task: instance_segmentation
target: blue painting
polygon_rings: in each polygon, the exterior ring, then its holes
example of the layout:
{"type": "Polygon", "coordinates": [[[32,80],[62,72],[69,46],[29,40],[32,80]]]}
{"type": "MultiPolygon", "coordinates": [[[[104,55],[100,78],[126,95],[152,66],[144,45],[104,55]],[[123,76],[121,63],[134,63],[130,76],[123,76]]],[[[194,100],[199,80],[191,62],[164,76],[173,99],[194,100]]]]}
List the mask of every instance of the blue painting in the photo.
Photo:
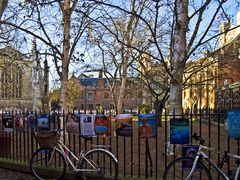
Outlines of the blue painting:
{"type": "MultiPolygon", "coordinates": [[[[194,159],[197,154],[199,146],[195,145],[185,145],[187,146],[183,146],[182,151],[182,156],[185,157],[191,158],[194,159]]],[[[182,162],[183,168],[183,170],[191,170],[193,163],[193,161],[191,160],[186,160],[182,162]]],[[[200,168],[198,165],[197,168],[200,168]]]]}
{"type": "Polygon", "coordinates": [[[189,120],[184,118],[182,119],[170,119],[170,143],[173,144],[188,144],[189,142],[189,120]]]}
{"type": "Polygon", "coordinates": [[[227,131],[228,135],[230,139],[240,139],[240,111],[229,111],[227,115],[227,125],[226,123],[227,131]]]}
{"type": "Polygon", "coordinates": [[[31,128],[36,128],[37,124],[36,126],[37,122],[36,124],[36,118],[35,114],[29,114],[27,117],[28,127],[31,128]]]}
{"type": "Polygon", "coordinates": [[[159,118],[159,115],[155,114],[139,114],[138,117],[138,127],[139,137],[142,138],[149,138],[153,137],[156,138],[157,136],[157,130],[159,118]]]}
{"type": "Polygon", "coordinates": [[[40,114],[38,117],[38,130],[41,131],[45,131],[49,130],[49,119],[47,114],[40,114]]]}

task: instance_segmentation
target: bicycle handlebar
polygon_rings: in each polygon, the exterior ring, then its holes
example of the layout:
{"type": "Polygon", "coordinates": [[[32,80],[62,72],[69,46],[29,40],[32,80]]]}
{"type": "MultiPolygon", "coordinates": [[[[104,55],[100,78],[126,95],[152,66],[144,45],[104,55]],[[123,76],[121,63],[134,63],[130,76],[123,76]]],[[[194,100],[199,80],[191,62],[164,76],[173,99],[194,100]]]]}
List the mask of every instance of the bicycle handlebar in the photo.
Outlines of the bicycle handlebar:
{"type": "Polygon", "coordinates": [[[60,134],[64,129],[54,129],[52,132],[60,134]]]}
{"type": "Polygon", "coordinates": [[[205,141],[205,140],[201,138],[202,137],[196,134],[198,133],[194,132],[192,136],[193,139],[195,139],[195,141],[199,141],[201,145],[203,145],[205,141]]]}

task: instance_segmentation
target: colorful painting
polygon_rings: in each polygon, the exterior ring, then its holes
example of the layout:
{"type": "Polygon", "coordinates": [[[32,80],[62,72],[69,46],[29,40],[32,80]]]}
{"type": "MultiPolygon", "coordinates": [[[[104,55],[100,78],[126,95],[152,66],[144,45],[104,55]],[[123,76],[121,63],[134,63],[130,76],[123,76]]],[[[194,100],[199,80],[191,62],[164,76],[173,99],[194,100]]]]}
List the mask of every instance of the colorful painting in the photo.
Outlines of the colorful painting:
{"type": "MultiPolygon", "coordinates": [[[[195,145],[185,145],[184,147],[183,145],[182,152],[182,156],[184,157],[188,157],[194,159],[197,154],[199,146],[195,145]]],[[[186,170],[190,170],[192,168],[193,162],[194,161],[183,161],[183,169],[186,170]]]]}
{"type": "Polygon", "coordinates": [[[110,135],[111,133],[111,120],[109,116],[101,115],[96,115],[95,120],[95,131],[96,135],[110,135]]]}
{"type": "Polygon", "coordinates": [[[230,139],[240,139],[240,111],[229,111],[227,114],[227,121],[226,126],[228,135],[230,139]]]}
{"type": "Polygon", "coordinates": [[[15,120],[15,126],[17,131],[23,131],[24,129],[24,115],[22,114],[17,114],[15,120]]]}
{"type": "Polygon", "coordinates": [[[35,114],[29,114],[27,117],[28,127],[31,128],[36,128],[37,127],[36,118],[35,114]]]}
{"type": "Polygon", "coordinates": [[[80,128],[81,126],[81,135],[85,137],[91,137],[95,136],[94,125],[95,120],[93,119],[95,119],[93,114],[88,114],[90,115],[81,115],[80,128]]]}
{"type": "Polygon", "coordinates": [[[69,114],[67,115],[66,124],[66,131],[71,134],[80,134],[79,131],[80,133],[79,128],[79,120],[80,116],[78,116],[75,114],[69,114]]]}
{"type": "Polygon", "coordinates": [[[13,131],[13,127],[14,123],[13,124],[13,119],[12,115],[8,114],[4,114],[3,117],[3,125],[4,131],[8,131],[9,132],[13,131]]]}
{"type": "Polygon", "coordinates": [[[50,129],[49,124],[49,119],[47,114],[41,114],[39,115],[38,116],[38,130],[41,131],[46,131],[50,129]]]}
{"type": "Polygon", "coordinates": [[[115,119],[115,127],[116,133],[118,136],[131,137],[132,135],[132,114],[118,114],[115,119]]]}
{"type": "Polygon", "coordinates": [[[184,118],[180,119],[170,119],[170,143],[173,144],[188,144],[189,142],[189,120],[187,118],[184,118]]]}
{"type": "Polygon", "coordinates": [[[157,128],[159,119],[159,115],[155,114],[139,114],[138,117],[138,127],[139,137],[142,138],[149,138],[153,137],[156,138],[157,136],[157,128]]]}

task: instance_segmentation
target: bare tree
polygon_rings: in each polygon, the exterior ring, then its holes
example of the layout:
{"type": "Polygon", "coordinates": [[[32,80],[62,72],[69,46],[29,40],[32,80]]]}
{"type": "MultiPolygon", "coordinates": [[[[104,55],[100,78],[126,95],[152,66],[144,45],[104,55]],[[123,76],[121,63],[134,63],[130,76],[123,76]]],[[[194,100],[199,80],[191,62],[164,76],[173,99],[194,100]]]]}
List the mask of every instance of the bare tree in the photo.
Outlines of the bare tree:
{"type": "Polygon", "coordinates": [[[88,20],[85,15],[90,13],[91,5],[86,6],[86,3],[81,3],[76,0],[70,1],[72,0],[57,1],[47,0],[45,1],[38,0],[34,1],[29,1],[29,3],[21,3],[11,2],[8,7],[9,9],[8,13],[6,16],[6,20],[0,22],[2,26],[10,26],[21,31],[25,33],[25,39],[27,42],[29,37],[33,37],[36,38],[39,48],[42,54],[47,54],[49,58],[51,56],[57,72],[59,76],[61,83],[61,100],[62,110],[67,109],[66,103],[66,95],[68,78],[69,68],[70,63],[80,61],[79,57],[81,53],[82,44],[80,44],[80,40],[84,35],[85,29],[88,25],[88,20]],[[75,50],[79,47],[79,51],[75,50]],[[82,12],[86,14],[80,13],[82,12]]]}
{"type": "Polygon", "coordinates": [[[171,114],[175,111],[176,115],[182,112],[182,100],[183,76],[187,61],[197,57],[195,56],[198,52],[203,52],[202,49],[206,48],[206,44],[215,41],[219,35],[218,27],[215,23],[219,25],[221,21],[230,20],[225,10],[225,7],[233,5],[230,1],[226,0],[213,1],[207,0],[202,2],[183,0],[165,0],[167,1],[151,0],[144,1],[140,0],[134,0],[129,3],[123,3],[108,1],[104,1],[90,0],[90,1],[102,6],[102,10],[105,12],[106,7],[110,8],[114,13],[110,14],[113,20],[118,13],[123,12],[138,19],[139,24],[145,25],[149,32],[149,36],[144,40],[151,42],[150,51],[145,51],[134,44],[129,44],[121,39],[118,32],[111,31],[105,23],[99,19],[94,19],[110,31],[109,32],[115,36],[117,40],[125,46],[143,53],[150,56],[156,61],[162,64],[170,80],[170,104],[171,114]],[[140,13],[130,7],[131,4],[144,4],[144,9],[140,13]],[[168,64],[169,61],[170,67],[168,64]]]}

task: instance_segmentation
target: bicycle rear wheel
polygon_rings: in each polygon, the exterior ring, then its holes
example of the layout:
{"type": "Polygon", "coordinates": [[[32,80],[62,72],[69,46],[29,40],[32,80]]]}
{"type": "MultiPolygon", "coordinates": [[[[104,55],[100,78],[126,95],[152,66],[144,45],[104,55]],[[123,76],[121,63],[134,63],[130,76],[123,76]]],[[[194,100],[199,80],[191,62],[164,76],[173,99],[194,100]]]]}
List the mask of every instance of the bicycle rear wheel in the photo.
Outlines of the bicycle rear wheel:
{"type": "Polygon", "coordinates": [[[40,180],[51,179],[58,179],[62,178],[65,174],[66,170],[66,162],[64,157],[60,151],[56,149],[54,152],[52,148],[43,148],[39,149],[35,152],[34,153],[30,161],[30,168],[32,173],[36,178],[40,180]]]}
{"type": "Polygon", "coordinates": [[[114,155],[108,151],[103,149],[95,149],[91,150],[85,154],[85,158],[83,158],[79,165],[79,167],[81,170],[81,174],[83,177],[92,176],[90,177],[100,178],[102,179],[111,177],[113,179],[117,179],[118,173],[118,162],[114,155]]]}
{"type": "MultiPolygon", "coordinates": [[[[192,167],[194,159],[183,157],[176,159],[169,164],[166,168],[163,175],[163,180],[185,180],[188,176],[192,167]]],[[[193,180],[212,180],[211,175],[205,165],[199,161],[197,164],[197,166],[192,175],[190,179],[193,180]]]]}

